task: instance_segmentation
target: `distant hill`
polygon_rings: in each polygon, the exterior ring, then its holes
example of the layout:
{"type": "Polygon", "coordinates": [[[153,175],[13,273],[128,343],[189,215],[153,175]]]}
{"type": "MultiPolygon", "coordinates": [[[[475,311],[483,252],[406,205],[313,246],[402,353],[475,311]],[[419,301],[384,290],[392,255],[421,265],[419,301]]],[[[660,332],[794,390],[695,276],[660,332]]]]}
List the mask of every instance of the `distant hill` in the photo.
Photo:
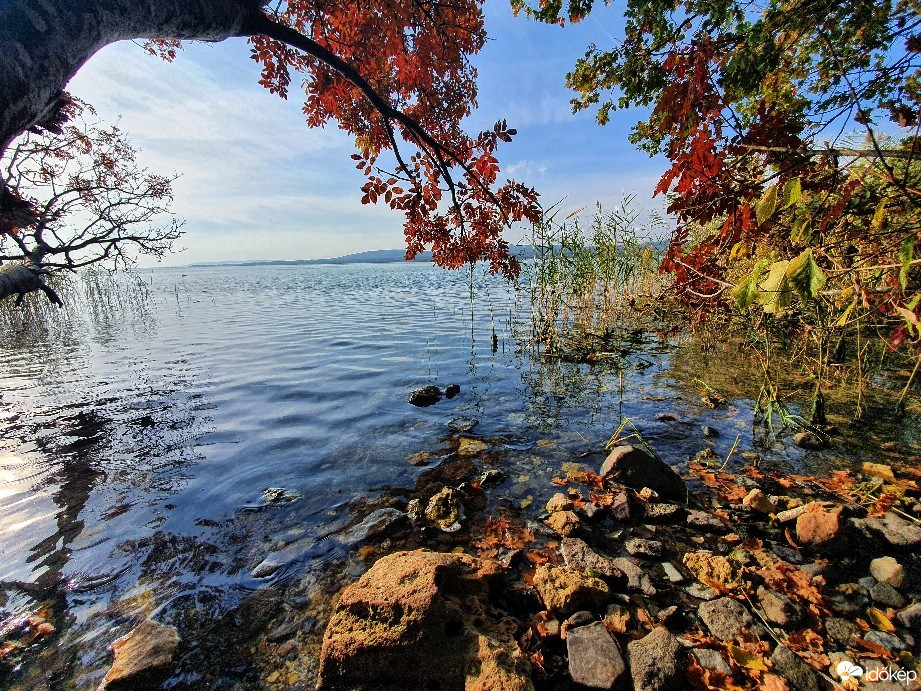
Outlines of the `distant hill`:
{"type": "MultiPolygon", "coordinates": [[[[390,250],[374,250],[356,253],[334,258],[324,259],[278,260],[231,261],[219,262],[196,263],[188,265],[193,267],[214,266],[262,266],[313,265],[317,264],[328,265],[338,265],[364,263],[379,264],[405,262],[405,250],[399,249],[390,250]]],[[[532,251],[531,246],[511,246],[510,250],[511,254],[517,257],[525,259],[531,257],[532,251]]],[[[413,261],[430,263],[432,259],[431,252],[426,251],[418,255],[413,261]]]]}

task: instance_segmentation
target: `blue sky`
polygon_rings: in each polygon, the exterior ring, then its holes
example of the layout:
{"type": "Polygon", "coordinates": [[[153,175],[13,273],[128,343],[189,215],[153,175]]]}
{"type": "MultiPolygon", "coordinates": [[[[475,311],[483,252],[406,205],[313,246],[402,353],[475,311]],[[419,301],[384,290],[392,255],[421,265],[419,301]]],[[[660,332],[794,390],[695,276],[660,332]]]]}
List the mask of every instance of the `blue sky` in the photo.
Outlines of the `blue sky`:
{"type": "MultiPolygon", "coordinates": [[[[124,43],[108,46],[91,59],[70,83],[70,92],[94,105],[103,121],[119,123],[141,150],[141,163],[157,173],[179,172],[174,209],[186,221],[183,251],[164,260],[165,264],[226,260],[329,257],[369,249],[403,247],[401,216],[383,207],[361,206],[359,189],[364,181],[349,157],[355,151],[348,136],[333,128],[311,130],[305,126],[296,92],[285,102],[258,85],[258,65],[249,58],[247,43],[238,39],[216,44],[188,44],[172,65],[148,56],[136,44],[124,43]]],[[[661,206],[650,194],[666,164],[635,150],[626,137],[641,113],[621,111],[606,128],[595,124],[592,113],[571,114],[564,76],[589,43],[608,46],[622,33],[622,17],[615,7],[602,7],[579,25],[563,29],[513,17],[506,0],[488,0],[486,10],[489,43],[474,60],[480,72],[479,110],[470,117],[469,128],[478,130],[503,117],[520,132],[512,144],[503,145],[499,157],[505,172],[538,188],[545,207],[563,198],[563,211],[618,203],[625,194],[636,193],[644,207],[661,206]]],[[[509,241],[519,241],[527,231],[523,227],[508,232],[509,241]]]]}

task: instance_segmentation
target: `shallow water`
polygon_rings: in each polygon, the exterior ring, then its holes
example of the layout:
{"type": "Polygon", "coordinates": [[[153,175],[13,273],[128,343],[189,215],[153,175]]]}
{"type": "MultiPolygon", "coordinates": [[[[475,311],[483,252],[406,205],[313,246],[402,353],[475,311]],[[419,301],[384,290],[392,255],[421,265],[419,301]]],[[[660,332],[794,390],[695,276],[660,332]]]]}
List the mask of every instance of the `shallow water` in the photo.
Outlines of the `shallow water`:
{"type": "MultiPolygon", "coordinates": [[[[592,366],[530,356],[512,336],[514,318],[520,307],[513,290],[498,280],[480,278],[472,315],[466,274],[418,264],[286,267],[231,267],[164,269],[142,273],[150,296],[140,305],[75,311],[51,329],[3,333],[0,355],[0,582],[54,583],[71,620],[59,644],[79,652],[78,687],[93,687],[107,667],[106,646],[143,613],[176,622],[192,611],[205,618],[220,616],[247,594],[283,579],[340,566],[339,557],[358,546],[341,537],[384,498],[403,497],[422,471],[405,460],[419,450],[437,450],[453,417],[478,418],[477,435],[498,438],[508,479],[501,487],[502,500],[517,506],[531,498],[534,517],[554,486],[549,481],[569,459],[597,466],[601,447],[627,415],[664,458],[678,465],[708,445],[724,457],[738,434],[742,451],[751,447],[751,402],[741,399],[718,411],[707,409],[673,367],[682,344],[645,334],[620,343],[620,358],[592,366]],[[305,541],[311,546],[269,579],[253,578],[252,567],[275,548],[305,541]],[[407,393],[426,384],[460,384],[461,395],[424,409],[408,404],[407,393]],[[263,506],[262,493],[269,487],[286,488],[300,498],[283,506],[263,506]],[[704,440],[701,423],[720,429],[719,439],[704,440]],[[656,420],[665,411],[679,420],[656,420]]],[[[783,448],[767,453],[767,463],[808,471],[802,451],[783,448]]],[[[30,603],[17,594],[4,604],[7,616],[30,603]]]]}

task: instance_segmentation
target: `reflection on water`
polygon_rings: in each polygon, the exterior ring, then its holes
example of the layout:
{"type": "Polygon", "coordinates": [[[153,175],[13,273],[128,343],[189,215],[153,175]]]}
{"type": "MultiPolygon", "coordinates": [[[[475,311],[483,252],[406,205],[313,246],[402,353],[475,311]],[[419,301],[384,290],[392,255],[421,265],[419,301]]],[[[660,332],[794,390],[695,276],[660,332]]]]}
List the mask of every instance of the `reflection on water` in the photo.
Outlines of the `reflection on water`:
{"type": "MultiPolygon", "coordinates": [[[[14,329],[0,340],[0,581],[6,585],[0,604],[7,612],[47,601],[72,618],[57,647],[74,651],[67,669],[45,669],[45,677],[75,675],[87,689],[97,683],[107,664],[106,645],[146,614],[177,624],[183,632],[233,628],[234,607],[246,596],[298,578],[305,593],[329,571],[338,570],[336,583],[350,575],[348,555],[359,542],[362,519],[381,506],[396,505],[423,472],[405,461],[414,452],[437,449],[453,417],[478,418],[477,434],[502,440],[497,457],[511,479],[501,493],[516,502],[532,496],[535,516],[563,462],[583,456],[589,464],[624,416],[631,417],[664,458],[680,462],[709,445],[725,456],[738,433],[742,449],[751,447],[750,402],[732,402],[725,410],[708,411],[671,372],[675,344],[650,335],[629,337],[619,346],[622,357],[591,366],[529,356],[511,337],[516,295],[500,282],[492,280],[475,305],[472,326],[466,275],[412,264],[367,266],[229,267],[159,270],[145,274],[149,298],[126,309],[104,303],[70,313],[51,329],[14,329]],[[407,393],[426,384],[460,384],[461,395],[425,409],[407,404],[407,393]],[[253,568],[274,551],[288,555],[289,561],[265,580],[252,577],[253,568]],[[266,488],[294,490],[301,498],[292,503],[260,505],[266,488]],[[702,422],[721,429],[716,441],[699,434],[702,422]],[[665,410],[678,419],[656,419],[665,410]]],[[[234,646],[214,640],[186,651],[180,679],[193,686],[210,646],[234,646]]]]}

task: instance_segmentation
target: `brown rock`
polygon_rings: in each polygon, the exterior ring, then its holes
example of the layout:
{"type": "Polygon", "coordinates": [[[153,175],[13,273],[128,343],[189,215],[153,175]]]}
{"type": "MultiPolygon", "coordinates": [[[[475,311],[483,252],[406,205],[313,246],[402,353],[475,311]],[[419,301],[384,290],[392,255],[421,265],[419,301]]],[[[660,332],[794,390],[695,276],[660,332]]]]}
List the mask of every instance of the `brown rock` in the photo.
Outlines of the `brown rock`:
{"type": "Polygon", "coordinates": [[[805,511],[796,520],[796,532],[799,543],[805,545],[818,546],[829,545],[839,534],[841,527],[840,515],[841,511],[840,506],[830,510],[815,502],[806,505],[805,511]]]}
{"type": "Polygon", "coordinates": [[[571,511],[557,511],[550,516],[546,522],[548,526],[561,536],[566,537],[574,534],[580,529],[580,521],[577,515],[571,511]]]}
{"type": "Polygon", "coordinates": [[[564,511],[573,511],[575,505],[569,497],[561,493],[556,493],[547,503],[546,508],[547,512],[552,514],[552,513],[564,511]]]}
{"type": "Polygon", "coordinates": [[[756,488],[751,490],[747,496],[743,498],[743,505],[751,507],[757,511],[767,514],[773,514],[777,512],[777,509],[773,502],[766,496],[762,490],[756,488]]]}
{"type": "Polygon", "coordinates": [[[631,487],[640,488],[648,487],[663,497],[684,501],[687,497],[687,490],[683,481],[673,469],[641,448],[626,445],[613,448],[601,467],[599,474],[604,477],[609,477],[631,487]]]}
{"type": "Polygon", "coordinates": [[[344,588],[324,636],[317,689],[362,688],[423,688],[531,691],[530,665],[510,634],[514,628],[485,614],[483,605],[489,601],[489,581],[498,574],[495,566],[464,554],[447,554],[419,550],[395,553],[379,560],[358,581],[344,588]]]}
{"type": "Polygon", "coordinates": [[[109,689],[138,689],[158,687],[170,670],[174,653],[181,639],[175,627],[162,625],[149,619],[144,621],[129,633],[113,642],[111,648],[114,654],[114,663],[105,676],[102,688],[109,689]]]}
{"type": "Polygon", "coordinates": [[[582,609],[595,610],[604,605],[610,591],[606,583],[602,580],[566,566],[542,566],[535,571],[534,584],[542,600],[547,608],[564,616],[568,616],[582,609]]]}
{"type": "Polygon", "coordinates": [[[569,537],[562,540],[560,548],[560,552],[567,567],[583,572],[596,572],[592,574],[608,580],[622,580],[626,578],[625,574],[615,566],[614,561],[592,550],[583,539],[569,537]]]}
{"type": "Polygon", "coordinates": [[[574,682],[595,689],[611,689],[626,669],[620,650],[602,623],[597,622],[570,630],[567,637],[567,651],[570,675],[574,682]]]}

